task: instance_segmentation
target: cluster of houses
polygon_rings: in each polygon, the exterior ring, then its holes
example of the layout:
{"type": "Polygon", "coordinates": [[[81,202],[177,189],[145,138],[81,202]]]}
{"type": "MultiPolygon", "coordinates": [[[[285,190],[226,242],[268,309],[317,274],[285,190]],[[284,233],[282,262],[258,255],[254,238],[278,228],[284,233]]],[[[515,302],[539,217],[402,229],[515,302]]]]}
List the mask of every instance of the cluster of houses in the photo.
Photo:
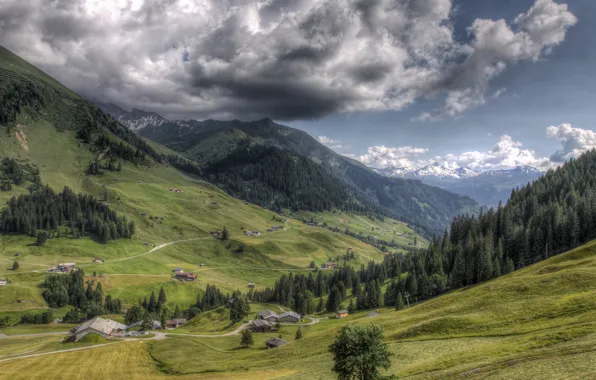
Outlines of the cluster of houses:
{"type": "Polygon", "coordinates": [[[258,313],[258,319],[251,321],[251,328],[256,332],[271,332],[274,328],[274,324],[279,323],[296,323],[300,321],[301,315],[292,311],[284,312],[278,315],[278,314],[270,310],[265,310],[258,313]]]}
{"type": "Polygon", "coordinates": [[[283,226],[275,225],[273,226],[266,231],[269,232],[275,232],[281,230],[285,229],[284,228],[283,226]]]}
{"type": "Polygon", "coordinates": [[[180,189],[173,187],[175,188],[172,188],[168,189],[172,192],[179,193],[183,193],[184,191],[180,189]]]}
{"type": "Polygon", "coordinates": [[[255,231],[245,230],[244,233],[245,236],[261,236],[261,232],[259,231],[255,231]]]}
{"type": "Polygon", "coordinates": [[[197,279],[197,275],[194,273],[185,273],[183,269],[178,267],[173,270],[174,274],[174,278],[180,280],[193,281],[197,279]]]}
{"type": "MultiPolygon", "coordinates": [[[[128,326],[112,320],[99,317],[97,317],[87,321],[71,330],[70,333],[69,341],[74,342],[81,340],[84,337],[89,334],[96,334],[106,339],[110,339],[113,337],[118,337],[139,336],[147,333],[135,331],[127,331],[142,324],[142,322],[135,323],[128,326]]],[[[172,319],[166,321],[166,327],[171,329],[176,328],[186,323],[187,319],[172,319]]],[[[158,321],[153,321],[153,329],[162,329],[161,323],[158,321]]]]}
{"type": "Polygon", "coordinates": [[[51,267],[46,270],[46,272],[57,273],[69,273],[75,269],[76,269],[76,263],[59,263],[58,265],[51,267]]]}

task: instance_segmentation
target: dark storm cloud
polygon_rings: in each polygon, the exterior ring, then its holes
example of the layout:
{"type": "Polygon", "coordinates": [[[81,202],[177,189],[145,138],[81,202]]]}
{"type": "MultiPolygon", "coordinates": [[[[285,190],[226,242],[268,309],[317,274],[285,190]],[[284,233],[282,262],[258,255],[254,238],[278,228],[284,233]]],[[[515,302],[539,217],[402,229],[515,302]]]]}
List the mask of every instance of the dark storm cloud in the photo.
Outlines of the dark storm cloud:
{"type": "Polygon", "coordinates": [[[400,110],[422,97],[445,94],[445,108],[421,116],[420,120],[456,115],[475,105],[482,104],[491,79],[500,74],[507,66],[523,60],[535,61],[564,40],[567,28],[575,23],[575,18],[565,7],[550,0],[537,0],[533,7],[510,24],[504,21],[478,20],[471,26],[472,44],[454,42],[451,21],[452,0],[260,0],[210,0],[200,3],[189,0],[108,0],[101,2],[89,0],[5,0],[0,3],[0,43],[41,67],[78,92],[102,100],[172,115],[245,118],[268,116],[284,120],[315,118],[338,112],[377,110],[400,110]]]}

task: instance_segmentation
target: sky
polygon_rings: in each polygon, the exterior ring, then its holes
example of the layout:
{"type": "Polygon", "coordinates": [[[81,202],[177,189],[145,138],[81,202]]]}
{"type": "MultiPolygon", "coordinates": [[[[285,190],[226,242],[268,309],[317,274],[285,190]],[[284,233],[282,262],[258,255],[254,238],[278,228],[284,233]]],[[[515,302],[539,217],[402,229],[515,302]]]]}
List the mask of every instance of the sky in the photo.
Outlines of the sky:
{"type": "Polygon", "coordinates": [[[132,108],[156,112],[170,118],[258,119],[268,116],[281,123],[304,130],[335,151],[374,167],[397,166],[417,167],[436,161],[452,168],[466,166],[478,171],[527,165],[545,170],[596,146],[595,117],[591,111],[596,88],[596,40],[592,21],[596,15],[596,1],[586,0],[204,0],[3,0],[0,4],[0,44],[34,63],[83,96],[132,108]]]}

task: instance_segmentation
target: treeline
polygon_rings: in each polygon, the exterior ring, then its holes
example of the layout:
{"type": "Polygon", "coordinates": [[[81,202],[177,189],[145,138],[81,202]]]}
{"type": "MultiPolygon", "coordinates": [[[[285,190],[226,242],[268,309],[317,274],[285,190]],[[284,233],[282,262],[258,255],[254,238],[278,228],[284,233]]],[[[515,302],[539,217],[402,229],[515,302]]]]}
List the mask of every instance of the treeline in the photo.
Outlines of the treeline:
{"type": "MultiPolygon", "coordinates": [[[[433,239],[428,249],[412,249],[409,254],[394,253],[386,255],[382,263],[371,262],[357,271],[347,266],[341,268],[330,274],[288,275],[282,276],[273,287],[261,291],[249,292],[249,298],[261,302],[276,302],[300,310],[302,299],[329,295],[325,307],[328,311],[335,311],[346,298],[348,288],[356,299],[355,308],[369,309],[381,306],[400,306],[404,299],[416,301],[431,298],[452,289],[470,285],[506,274],[560,253],[565,252],[596,237],[596,151],[592,150],[559,168],[551,171],[533,183],[521,189],[513,190],[509,202],[504,206],[481,213],[477,217],[463,216],[456,218],[442,237],[433,239]],[[381,286],[389,281],[386,292],[382,295],[381,286]]],[[[317,309],[323,308],[321,297],[317,309]]]]}
{"type": "Polygon", "coordinates": [[[27,180],[34,184],[29,188],[34,190],[40,183],[39,170],[36,166],[26,162],[25,160],[19,160],[5,157],[5,158],[0,159],[0,191],[8,191],[12,190],[12,186],[13,184],[18,186],[24,184],[27,180]]]}
{"type": "Polygon", "coordinates": [[[20,322],[22,324],[48,324],[53,322],[53,312],[50,310],[48,310],[43,312],[34,314],[35,313],[26,313],[21,315],[20,322]]]}
{"type": "Polygon", "coordinates": [[[44,97],[38,86],[34,83],[28,80],[19,74],[0,69],[0,76],[2,79],[0,82],[0,124],[6,124],[14,122],[24,107],[30,107],[38,111],[44,104],[44,97]]]}
{"type": "Polygon", "coordinates": [[[237,197],[259,205],[277,210],[284,208],[295,210],[321,211],[335,208],[342,209],[350,208],[364,212],[367,208],[353,198],[347,188],[330,173],[309,159],[295,154],[289,151],[270,146],[257,145],[251,146],[246,142],[223,159],[209,165],[204,171],[207,178],[224,188],[229,193],[237,197]]]}
{"type": "Polygon", "coordinates": [[[202,177],[203,174],[198,164],[195,162],[178,155],[164,155],[163,158],[166,161],[171,165],[176,168],[187,173],[196,175],[202,177]]]}
{"type": "Polygon", "coordinates": [[[47,276],[42,286],[45,290],[41,293],[50,308],[59,308],[69,305],[73,307],[64,318],[64,322],[70,322],[74,323],[108,313],[114,313],[119,314],[122,310],[122,302],[118,299],[112,299],[111,296],[104,297],[102,286],[99,281],[93,288],[93,281],[88,281],[85,288],[84,273],[82,269],[71,271],[68,275],[51,275],[47,276]]]}
{"type": "Polygon", "coordinates": [[[38,230],[57,231],[59,227],[68,224],[74,237],[91,235],[96,237],[104,243],[112,240],[124,238],[131,238],[135,232],[135,225],[133,221],[128,222],[125,217],[121,216],[91,195],[77,194],[67,187],[61,193],[57,193],[47,186],[29,195],[13,196],[7,203],[0,215],[0,229],[5,233],[13,232],[35,236],[38,230]]]}

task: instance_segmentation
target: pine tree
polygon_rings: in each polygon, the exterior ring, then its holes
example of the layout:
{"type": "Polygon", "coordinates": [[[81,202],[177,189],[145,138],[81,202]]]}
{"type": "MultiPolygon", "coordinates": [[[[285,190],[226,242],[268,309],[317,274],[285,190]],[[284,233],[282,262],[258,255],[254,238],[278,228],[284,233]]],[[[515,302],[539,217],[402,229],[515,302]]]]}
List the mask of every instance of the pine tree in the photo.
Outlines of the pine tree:
{"type": "Polygon", "coordinates": [[[254,341],[251,330],[249,329],[244,329],[241,334],[241,339],[240,343],[242,347],[247,348],[253,345],[254,341]]]}
{"type": "Polygon", "coordinates": [[[396,310],[402,310],[404,307],[404,300],[401,292],[399,292],[397,297],[396,306],[396,310]]]}
{"type": "Polygon", "coordinates": [[[324,305],[322,296],[321,298],[320,296],[319,301],[316,308],[316,312],[319,313],[322,311],[323,311],[324,305]]]}
{"type": "Polygon", "coordinates": [[[160,318],[160,320],[161,328],[165,330],[167,325],[167,319],[165,313],[166,312],[162,312],[160,318]]]}
{"type": "Polygon", "coordinates": [[[350,299],[350,300],[347,311],[348,311],[348,313],[352,314],[355,310],[355,305],[354,307],[353,299],[350,299]]]}
{"type": "Polygon", "coordinates": [[[161,287],[160,290],[159,294],[158,301],[160,305],[164,305],[167,301],[167,298],[163,287],[161,287]]]}
{"type": "Polygon", "coordinates": [[[302,339],[303,335],[302,329],[303,328],[299,327],[296,333],[295,340],[297,340],[302,339]]]}
{"type": "Polygon", "coordinates": [[[154,292],[152,292],[150,296],[149,301],[147,305],[147,309],[149,312],[153,312],[156,311],[157,306],[157,302],[156,297],[154,292]]]}

